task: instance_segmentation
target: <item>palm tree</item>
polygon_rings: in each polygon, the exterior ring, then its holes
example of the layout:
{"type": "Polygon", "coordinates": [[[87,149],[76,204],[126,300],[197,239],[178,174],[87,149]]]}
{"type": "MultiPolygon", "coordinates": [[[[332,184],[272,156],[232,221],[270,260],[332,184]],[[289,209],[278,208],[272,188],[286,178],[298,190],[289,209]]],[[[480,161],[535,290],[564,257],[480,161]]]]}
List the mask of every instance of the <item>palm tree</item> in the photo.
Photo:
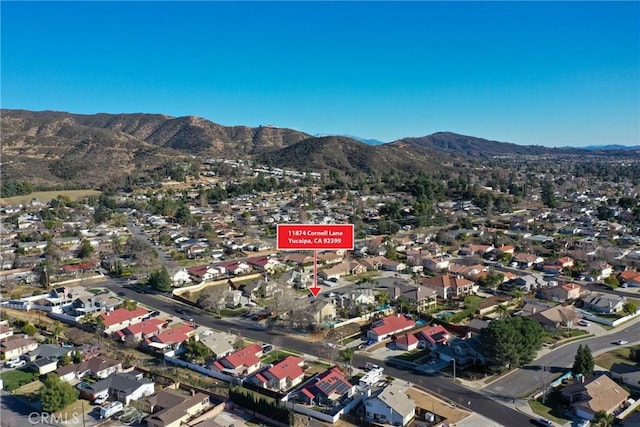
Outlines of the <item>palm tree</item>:
{"type": "Polygon", "coordinates": [[[59,338],[60,334],[62,333],[64,329],[62,324],[58,321],[55,321],[52,328],[52,333],[56,343],[57,345],[59,338]]]}
{"type": "Polygon", "coordinates": [[[506,305],[504,304],[500,304],[496,307],[496,311],[499,319],[503,320],[509,317],[509,311],[506,305]]]}
{"type": "Polygon", "coordinates": [[[612,426],[615,420],[614,416],[604,411],[597,411],[592,421],[594,426],[603,427],[608,427],[612,426]]]}
{"type": "Polygon", "coordinates": [[[131,311],[135,310],[137,307],[137,301],[133,300],[129,298],[125,298],[123,302],[123,306],[126,310],[131,311]]]}
{"type": "Polygon", "coordinates": [[[340,356],[341,360],[347,364],[349,368],[349,373],[350,375],[353,369],[352,364],[355,351],[353,347],[347,347],[340,352],[340,356]]]}
{"type": "Polygon", "coordinates": [[[388,293],[383,291],[384,292],[379,292],[376,297],[377,300],[380,306],[385,306],[388,304],[389,300],[389,295],[388,293]]]}

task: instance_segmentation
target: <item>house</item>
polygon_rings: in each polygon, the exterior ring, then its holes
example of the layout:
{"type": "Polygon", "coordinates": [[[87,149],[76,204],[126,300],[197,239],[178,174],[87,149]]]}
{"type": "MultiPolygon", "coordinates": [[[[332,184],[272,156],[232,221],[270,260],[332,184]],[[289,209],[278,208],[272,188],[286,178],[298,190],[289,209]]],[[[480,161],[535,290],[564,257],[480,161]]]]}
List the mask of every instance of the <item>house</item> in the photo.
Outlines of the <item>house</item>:
{"type": "Polygon", "coordinates": [[[210,404],[210,400],[208,395],[200,392],[194,392],[190,393],[177,389],[172,389],[168,388],[148,397],[141,402],[144,411],[151,414],[144,419],[149,427],[179,427],[186,424],[189,419],[203,412],[210,404]]]}
{"type": "Polygon", "coordinates": [[[24,354],[23,357],[26,361],[34,361],[38,359],[45,358],[51,358],[60,359],[67,355],[71,355],[73,351],[73,348],[66,347],[62,347],[58,345],[52,344],[42,344],[36,348],[24,354]]]}
{"type": "Polygon", "coordinates": [[[208,265],[199,265],[197,266],[193,266],[187,269],[189,275],[191,280],[195,282],[203,282],[211,280],[221,274],[224,274],[225,269],[215,268],[208,265]]]}
{"type": "Polygon", "coordinates": [[[515,247],[511,245],[504,245],[496,249],[499,254],[501,255],[510,254],[508,255],[513,255],[515,252],[515,247]]]}
{"type": "Polygon", "coordinates": [[[517,262],[521,268],[529,268],[535,265],[540,264],[544,262],[543,258],[533,254],[525,253],[518,253],[513,256],[512,262],[517,262]]]}
{"type": "Polygon", "coordinates": [[[249,302],[249,298],[243,294],[243,292],[239,290],[229,290],[224,293],[224,299],[226,307],[231,308],[241,307],[245,305],[249,302]]]}
{"type": "Polygon", "coordinates": [[[383,389],[378,393],[365,400],[364,409],[365,407],[365,417],[366,421],[379,424],[384,424],[396,426],[407,426],[415,416],[415,404],[411,398],[406,394],[406,388],[393,383],[383,389]]]}
{"type": "Polygon", "coordinates": [[[416,337],[419,341],[419,347],[431,349],[433,351],[447,344],[450,337],[449,332],[441,325],[436,325],[423,329],[416,333],[416,337]]]}
{"type": "Polygon", "coordinates": [[[249,273],[251,270],[251,266],[244,262],[236,260],[229,260],[231,261],[226,261],[216,264],[216,267],[220,268],[224,268],[224,271],[226,271],[233,275],[239,275],[249,273]]]}
{"type": "Polygon", "coordinates": [[[37,359],[31,362],[27,365],[27,369],[32,371],[40,375],[45,375],[51,372],[56,371],[58,365],[59,359],[54,357],[46,357],[37,359]]]}
{"type": "Polygon", "coordinates": [[[161,350],[165,350],[169,348],[176,349],[180,347],[181,345],[195,334],[195,327],[190,324],[181,324],[172,328],[165,329],[150,337],[144,341],[144,345],[149,348],[153,348],[161,350]]]}
{"type": "Polygon", "coordinates": [[[337,367],[333,367],[326,371],[315,376],[305,383],[293,393],[293,397],[297,400],[309,405],[322,406],[332,406],[336,405],[352,396],[355,390],[355,385],[352,385],[345,377],[342,371],[337,367]]]}
{"type": "Polygon", "coordinates": [[[165,328],[168,324],[167,320],[155,318],[150,318],[139,323],[127,327],[116,332],[117,339],[129,343],[136,343],[149,338],[157,334],[165,328]]]}
{"type": "Polygon", "coordinates": [[[0,340],[4,340],[8,338],[13,335],[13,328],[9,325],[7,320],[3,320],[5,321],[0,321],[0,340]]]}
{"type": "Polygon", "coordinates": [[[283,275],[279,280],[284,283],[288,286],[292,286],[301,289],[306,289],[312,284],[312,280],[309,274],[307,273],[295,270],[289,270],[283,274],[283,275]]]}
{"type": "Polygon", "coordinates": [[[254,343],[236,351],[221,359],[217,360],[211,364],[210,369],[240,377],[244,377],[251,374],[259,369],[261,365],[261,361],[260,357],[264,353],[262,348],[258,343],[254,343]]]}
{"type": "Polygon", "coordinates": [[[599,313],[611,314],[622,310],[623,306],[627,301],[626,297],[610,294],[598,293],[587,297],[584,301],[584,307],[589,310],[599,313]]]}
{"type": "Polygon", "coordinates": [[[542,272],[547,275],[553,276],[557,276],[561,274],[562,274],[563,268],[562,266],[555,264],[544,264],[542,267],[542,272]]]}
{"type": "Polygon", "coordinates": [[[551,331],[556,331],[560,329],[566,329],[573,328],[581,316],[571,309],[561,306],[555,306],[550,308],[533,313],[530,317],[536,320],[544,328],[551,331]]]}
{"type": "Polygon", "coordinates": [[[466,278],[472,279],[476,278],[483,273],[487,273],[487,267],[483,265],[479,264],[471,265],[464,265],[452,263],[449,267],[448,272],[453,275],[458,276],[462,276],[466,278]]]}
{"type": "Polygon", "coordinates": [[[361,274],[366,272],[367,268],[363,265],[357,262],[343,262],[333,265],[333,266],[319,272],[318,276],[326,280],[335,279],[345,276],[361,274]]]}
{"type": "Polygon", "coordinates": [[[625,284],[631,287],[640,287],[640,272],[629,270],[621,272],[618,276],[618,279],[621,284],[625,284]]]}
{"type": "Polygon", "coordinates": [[[104,327],[103,332],[106,334],[110,334],[134,324],[142,322],[145,318],[149,316],[149,311],[142,307],[137,307],[133,310],[129,310],[122,308],[99,314],[102,319],[104,327]]]}
{"type": "Polygon", "coordinates": [[[419,311],[425,311],[437,305],[437,296],[438,294],[436,290],[423,286],[408,286],[400,291],[400,296],[404,298],[415,307],[414,308],[419,311]]]}
{"type": "Polygon", "coordinates": [[[588,266],[585,270],[587,276],[590,280],[594,281],[598,281],[603,280],[613,274],[613,267],[609,264],[603,261],[598,261],[600,262],[595,262],[588,266]]]}
{"type": "Polygon", "coordinates": [[[326,321],[333,320],[337,317],[336,305],[331,302],[322,300],[315,300],[311,302],[311,303],[307,312],[310,317],[310,321],[314,324],[319,325],[326,321]]]}
{"type": "Polygon", "coordinates": [[[285,391],[300,384],[303,380],[304,376],[304,359],[296,356],[287,356],[286,358],[269,367],[253,376],[249,381],[262,387],[280,391],[285,391]]]}
{"type": "Polygon", "coordinates": [[[507,283],[505,287],[510,288],[517,289],[523,292],[527,293],[533,290],[547,286],[547,283],[538,276],[533,274],[529,274],[515,278],[507,283]]]}
{"type": "Polygon", "coordinates": [[[250,266],[259,271],[268,272],[273,272],[280,268],[284,268],[284,265],[275,258],[268,256],[261,256],[257,257],[248,258],[247,262],[250,266]]]}
{"type": "Polygon", "coordinates": [[[334,264],[342,262],[344,258],[343,256],[338,254],[335,252],[325,252],[317,254],[317,257],[318,263],[323,264],[334,264]]]}
{"type": "Polygon", "coordinates": [[[441,360],[449,362],[455,359],[457,367],[465,367],[473,365],[486,365],[487,361],[482,349],[482,345],[478,336],[472,336],[474,337],[463,339],[455,338],[449,342],[449,345],[442,347],[438,350],[438,354],[441,360]]]}
{"type": "Polygon", "coordinates": [[[633,387],[638,387],[640,384],[640,367],[637,363],[634,365],[626,363],[614,363],[609,370],[612,378],[613,379],[633,387]]]}
{"type": "Polygon", "coordinates": [[[474,255],[483,256],[488,253],[492,252],[496,248],[492,245],[470,244],[469,246],[463,247],[459,249],[458,254],[464,256],[469,256],[474,255]]]}
{"type": "Polygon", "coordinates": [[[284,256],[283,261],[288,264],[293,264],[299,266],[310,265],[314,262],[313,256],[302,253],[289,253],[284,256]]]}
{"type": "Polygon", "coordinates": [[[597,412],[602,411],[612,415],[630,396],[627,391],[604,374],[600,374],[569,385],[561,389],[561,395],[569,401],[576,416],[588,420],[592,420],[597,412]]]}
{"type": "Polygon", "coordinates": [[[450,257],[438,256],[440,257],[426,257],[422,259],[421,265],[426,269],[433,272],[440,272],[444,270],[448,270],[450,266],[450,257]]]}
{"type": "Polygon", "coordinates": [[[82,378],[88,374],[96,377],[102,379],[106,378],[113,374],[118,373],[122,371],[122,362],[117,360],[102,356],[95,356],[95,357],[77,364],[71,364],[61,367],[56,370],[56,374],[64,381],[71,382],[82,378]]]}
{"type": "Polygon", "coordinates": [[[464,296],[464,295],[475,294],[479,290],[479,286],[472,281],[459,276],[455,276],[450,274],[441,274],[434,277],[425,277],[420,279],[420,284],[436,291],[437,291],[438,297],[445,299],[464,296]]]}
{"type": "Polygon", "coordinates": [[[567,284],[541,289],[538,292],[538,296],[543,299],[550,301],[559,302],[563,303],[564,302],[578,299],[582,296],[583,292],[583,288],[581,286],[574,283],[567,283],[567,284]]]}
{"type": "Polygon", "coordinates": [[[132,372],[130,373],[116,373],[112,374],[106,378],[89,385],[84,388],[80,389],[81,396],[93,401],[97,396],[107,394],[126,405],[135,400],[152,395],[155,390],[155,382],[144,379],[142,373],[132,372]]]}
{"type": "Polygon", "coordinates": [[[7,338],[7,339],[0,341],[0,354],[3,360],[7,360],[22,356],[23,355],[38,348],[38,342],[35,340],[30,338],[26,338],[21,335],[19,336],[15,335],[7,338]]]}
{"type": "Polygon", "coordinates": [[[216,358],[222,358],[234,352],[235,350],[234,345],[237,340],[237,336],[233,334],[224,331],[206,330],[199,335],[198,340],[212,351],[216,356],[216,358]]]}
{"type": "Polygon", "coordinates": [[[552,264],[554,264],[562,268],[570,268],[574,266],[574,259],[570,257],[566,256],[568,257],[561,257],[552,262],[552,264]]]}
{"type": "Polygon", "coordinates": [[[408,334],[406,333],[396,338],[395,345],[396,349],[407,351],[411,351],[418,348],[419,341],[414,334],[408,334]]]}
{"type": "Polygon", "coordinates": [[[376,342],[382,341],[390,337],[395,334],[411,329],[415,327],[415,321],[399,314],[397,315],[387,316],[382,319],[377,321],[372,324],[372,328],[367,333],[367,337],[376,342]]]}

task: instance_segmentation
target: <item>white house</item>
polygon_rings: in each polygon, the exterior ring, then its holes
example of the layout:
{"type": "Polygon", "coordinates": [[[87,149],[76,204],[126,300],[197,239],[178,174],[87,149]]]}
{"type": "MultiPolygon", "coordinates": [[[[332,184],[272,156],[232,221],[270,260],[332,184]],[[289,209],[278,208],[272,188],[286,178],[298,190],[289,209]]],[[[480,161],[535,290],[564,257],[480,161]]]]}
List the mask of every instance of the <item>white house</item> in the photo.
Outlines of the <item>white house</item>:
{"type": "Polygon", "coordinates": [[[400,386],[395,384],[391,384],[384,389],[378,394],[373,396],[365,401],[365,419],[370,422],[398,426],[403,426],[408,425],[415,416],[415,404],[411,398],[405,393],[406,388],[400,386]]]}

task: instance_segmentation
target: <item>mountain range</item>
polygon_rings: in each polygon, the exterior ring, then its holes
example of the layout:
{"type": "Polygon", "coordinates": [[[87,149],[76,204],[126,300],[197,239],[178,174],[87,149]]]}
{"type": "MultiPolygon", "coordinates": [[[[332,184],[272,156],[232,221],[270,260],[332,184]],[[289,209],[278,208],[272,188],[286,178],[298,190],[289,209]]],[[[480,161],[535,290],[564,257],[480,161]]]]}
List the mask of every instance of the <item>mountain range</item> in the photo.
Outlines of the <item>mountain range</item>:
{"type": "Polygon", "coordinates": [[[224,126],[195,116],[175,117],[158,114],[101,114],[85,115],[51,111],[33,111],[2,109],[0,113],[0,139],[3,149],[1,178],[27,181],[43,187],[71,184],[100,185],[113,178],[137,171],[148,170],[172,159],[186,158],[227,158],[253,159],[273,166],[322,171],[334,169],[351,174],[369,174],[393,171],[408,174],[421,170],[436,171],[453,162],[467,161],[500,156],[565,154],[570,155],[591,153],[577,148],[551,148],[539,146],[524,146],[447,132],[441,132],[418,138],[405,138],[392,142],[374,145],[365,143],[348,136],[313,136],[296,130],[269,126],[250,127],[244,126],[224,126]]]}

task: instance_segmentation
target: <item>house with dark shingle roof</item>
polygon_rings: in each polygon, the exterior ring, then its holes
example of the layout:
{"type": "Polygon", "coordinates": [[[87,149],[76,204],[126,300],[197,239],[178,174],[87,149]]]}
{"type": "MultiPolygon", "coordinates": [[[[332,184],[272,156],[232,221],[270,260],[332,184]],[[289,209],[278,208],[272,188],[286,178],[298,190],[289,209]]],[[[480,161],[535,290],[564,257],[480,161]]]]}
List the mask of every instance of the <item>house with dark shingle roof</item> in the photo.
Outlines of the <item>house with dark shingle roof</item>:
{"type": "Polygon", "coordinates": [[[115,373],[102,380],[96,382],[80,389],[81,396],[93,401],[99,395],[108,394],[117,400],[127,405],[133,400],[138,400],[144,397],[152,395],[155,391],[155,382],[144,379],[142,373],[133,372],[128,373],[115,373]]]}

